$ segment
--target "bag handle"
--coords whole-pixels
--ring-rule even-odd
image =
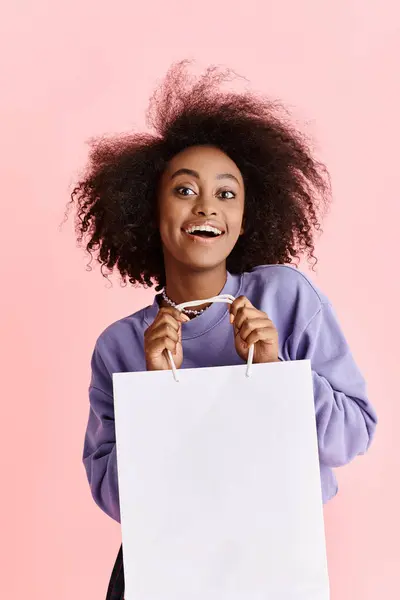
[[[227,294],[223,294],[218,296],[217,296],[206,299],[194,301],[185,302],[178,305],[175,307],[181,312],[184,308],[188,308],[210,303],[223,303],[232,304],[236,298],[234,296]],[[252,344],[249,349],[246,373],[246,377],[250,377],[251,369],[253,363],[254,349],[254,344]],[[174,378],[176,382],[179,382],[179,378],[178,371],[175,365],[171,351],[167,350],[168,357],[171,367]]]

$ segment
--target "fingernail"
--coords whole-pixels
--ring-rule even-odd
[[[232,314],[230,314],[230,323],[233,324],[234,320],[234,315]]]

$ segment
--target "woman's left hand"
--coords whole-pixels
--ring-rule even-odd
[[[254,355],[253,362],[257,363],[278,362],[278,333],[274,325],[267,314],[255,308],[245,296],[239,296],[232,304],[230,308],[230,319],[234,329],[235,345],[237,353],[243,360],[247,360],[250,345],[254,344]]]

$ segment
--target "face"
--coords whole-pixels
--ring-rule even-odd
[[[221,265],[229,255],[243,231],[243,221],[245,193],[243,179],[239,169],[227,155],[217,148],[205,146],[193,146],[177,154],[169,163],[161,179],[158,196],[159,218],[159,228],[163,246],[166,271],[172,266],[181,265],[192,271],[209,270]]]

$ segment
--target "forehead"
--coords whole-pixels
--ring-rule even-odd
[[[241,173],[234,161],[226,154],[218,148],[210,146],[192,146],[182,151],[173,157],[169,162],[167,166],[166,173],[171,174],[179,168],[188,168],[199,172],[200,177],[205,176],[214,176],[220,173],[229,172],[241,179]]]

